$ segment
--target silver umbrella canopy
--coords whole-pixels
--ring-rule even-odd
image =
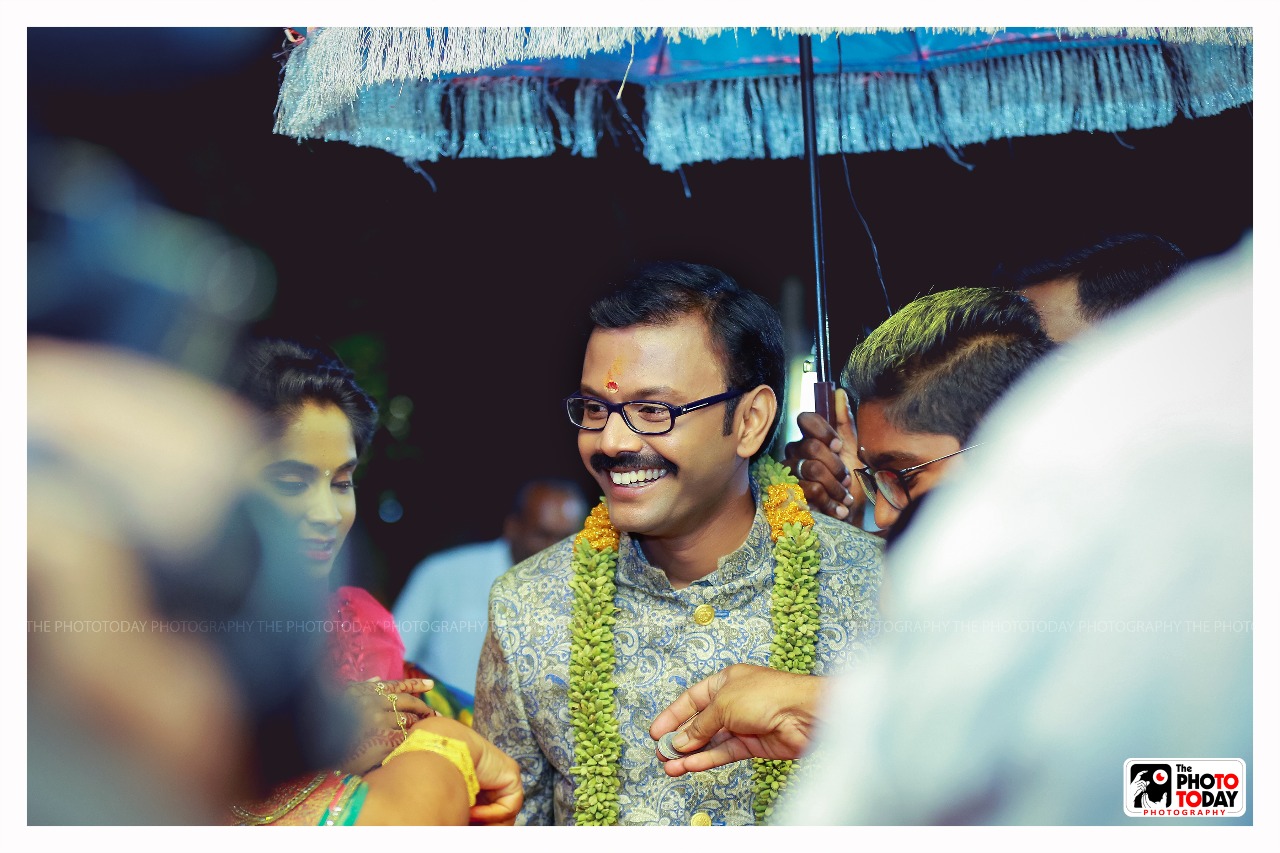
[[[814,239],[818,381],[831,388],[816,155],[938,147],[948,150],[993,139],[1084,131],[1116,132],[1167,125],[1176,117],[1205,117],[1253,100],[1251,28],[637,28],[318,28],[301,32],[288,58],[277,105],[275,132],[297,138],[333,140],[384,149],[413,166],[443,158],[547,156],[559,148],[591,158],[610,121],[620,119],[642,141],[645,158],[669,172],[689,163],[745,158],[807,157],[809,164]],[[645,113],[634,121],[619,99],[622,85],[643,88]]]

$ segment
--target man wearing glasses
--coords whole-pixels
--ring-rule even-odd
[[[522,765],[525,799],[520,824],[610,822],[622,824],[731,825],[758,822],[761,785],[746,764],[705,777],[674,779],[663,773],[648,732],[650,721],[687,686],[733,663],[770,664],[783,616],[773,613],[777,572],[774,536],[750,463],[763,455],[777,432],[786,361],[780,318],[771,306],[718,270],[689,263],[647,266],[615,294],[596,302],[578,390],[563,402],[584,464],[600,485],[615,538],[616,566],[596,581],[583,574],[581,552],[569,538],[514,567],[494,584],[490,598],[490,631],[482,654],[476,708],[476,727]],[[821,675],[838,670],[864,646],[874,628],[880,560],[878,543],[865,532],[820,514],[814,514],[817,609],[812,626],[817,639],[810,671]],[[615,583],[613,621],[596,619],[586,666],[571,654],[582,608],[596,582]],[[584,789],[584,765],[616,780],[616,810],[595,810],[599,796]],[[612,710],[595,709],[586,724],[581,716],[585,695],[606,678]],[[583,535],[593,544],[600,528],[588,526]],[[617,753],[593,747],[618,742]],[[590,662],[606,660],[598,673]]]
[[[868,500],[874,504],[876,526],[888,529],[911,500],[935,486],[960,454],[971,449],[971,437],[986,413],[1022,373],[1053,347],[1027,298],[995,288],[959,288],[921,296],[897,312],[855,347],[840,377],[854,404],[856,457],[850,467]]]
[[[848,492],[858,488],[873,505],[877,527],[890,529],[902,511],[945,478],[948,468],[972,448],[971,437],[990,408],[1027,369],[1053,348],[1030,302],[1020,294],[996,288],[961,288],[925,295],[904,306],[855,347],[842,373],[835,427],[808,412],[799,419],[806,438],[786,446],[787,462],[797,473],[812,507],[846,520],[857,503]],[[670,774],[702,770],[755,755],[767,747],[799,756],[808,742],[795,731],[808,732],[823,694],[822,678],[788,679],[758,667],[731,667],[693,686],[655,720],[650,732],[656,740],[696,711],[699,718],[672,742],[676,749],[695,749],[714,736],[709,749],[665,763]],[[787,729],[779,726],[781,708],[787,709]]]

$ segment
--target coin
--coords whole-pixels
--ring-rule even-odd
[[[684,754],[675,749],[671,742],[677,732],[673,731],[662,736],[658,742],[657,751],[665,760],[673,760],[680,757]]]

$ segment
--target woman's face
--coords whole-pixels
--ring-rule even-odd
[[[279,440],[263,448],[254,483],[260,499],[253,515],[269,559],[299,562],[320,575],[329,572],[357,514],[352,476],[358,461],[349,418],[333,403],[307,402]]]

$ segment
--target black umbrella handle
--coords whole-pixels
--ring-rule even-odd
[[[821,201],[816,148],[816,127],[814,97],[814,75],[811,36],[800,35],[799,43],[801,89],[804,126],[804,148],[809,177],[815,266],[816,302],[816,362],[817,382],[815,386],[815,411],[834,426],[834,386],[832,379],[825,279],[825,266],[821,209]]]
[[[814,387],[814,400],[816,413],[834,427],[836,423],[834,411],[835,407],[835,396],[836,385],[829,381],[818,381]]]

